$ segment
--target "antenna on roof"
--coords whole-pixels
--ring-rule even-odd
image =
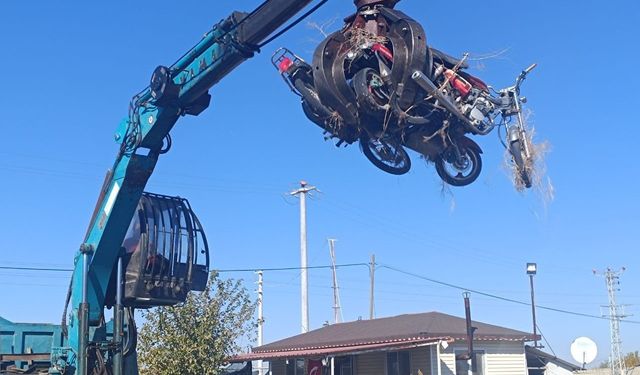
[[[335,243],[336,239],[328,239],[330,247],[330,253],[332,272],[333,294],[334,302],[333,306],[334,312],[334,323],[339,323],[343,321],[342,313],[341,308],[341,303],[339,295],[336,266],[335,247]]]

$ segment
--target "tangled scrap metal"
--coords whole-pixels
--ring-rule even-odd
[[[457,59],[428,46],[424,29],[419,23],[395,7],[399,0],[354,0],[358,12],[346,18],[343,28],[329,35],[317,48],[310,64],[283,47],[274,54],[272,61],[292,90],[301,97],[304,112],[310,120],[325,130],[328,138],[337,139],[337,146],[359,142],[365,155],[377,167],[391,174],[404,174],[410,170],[411,164],[406,148],[413,150],[435,164],[437,173],[446,183],[456,186],[468,185],[477,179],[482,168],[481,149],[467,134],[486,135],[497,126],[505,125],[507,132],[505,143],[527,187],[531,186],[526,161],[530,156],[525,143],[526,136],[521,117],[520,83],[535,65],[522,72],[514,86],[492,94],[485,83],[465,71],[468,67],[466,57]],[[517,124],[510,123],[511,117],[517,117]]]

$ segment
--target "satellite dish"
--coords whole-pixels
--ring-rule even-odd
[[[574,360],[584,366],[594,361],[597,355],[597,346],[594,341],[587,337],[579,337],[572,342],[571,347],[571,354]]]

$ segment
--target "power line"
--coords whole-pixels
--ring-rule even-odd
[[[261,184],[256,184],[252,182],[239,180],[230,180],[203,178],[177,173],[172,173],[164,175],[150,183],[153,186],[157,186],[175,188],[188,188],[197,190],[212,191],[227,193],[253,193],[257,194],[270,193],[275,193],[281,191],[271,185]],[[0,164],[0,170],[6,170],[12,172],[34,174],[42,176],[59,177],[64,177],[78,179],[96,178],[96,174],[78,172],[75,170],[70,170],[58,168],[43,168],[39,166],[23,165],[10,164],[10,165]],[[205,182],[205,184],[184,182],[183,176],[189,179],[197,179]],[[54,158],[53,162],[63,162],[67,164],[72,162]],[[98,164],[92,163],[77,162],[81,164],[95,166]],[[180,177],[181,182],[175,182],[175,176]]]
[[[5,270],[12,270],[33,271],[42,271],[63,272],[72,272],[73,270],[74,269],[54,268],[50,268],[28,267],[6,266],[0,266],[0,269]]]
[[[433,283],[444,286],[464,291],[469,291],[476,294],[507,302],[525,306],[531,306],[530,303],[481,291],[450,283],[430,278],[385,264],[378,264],[378,267],[387,269]],[[275,267],[271,268],[249,268],[212,270],[221,273],[271,271],[292,271],[301,270],[303,267]],[[601,320],[609,320],[609,318],[591,314],[577,312],[546,306],[536,305],[537,308],[545,310],[570,315],[596,319]],[[72,269],[56,268],[23,267],[11,266],[0,266],[0,270],[44,271],[63,272],[69,272],[73,271]],[[361,266],[369,268],[371,266],[367,263],[349,263],[335,266],[337,268],[359,267]],[[313,269],[330,269],[334,266],[324,265],[322,266],[309,266],[304,268],[308,270]],[[640,321],[623,319],[619,322],[635,324],[640,324]]]
[[[500,300],[525,306],[531,306],[530,303],[518,300],[500,296],[493,294],[484,292],[477,290],[433,279],[417,274],[386,265],[379,265],[379,267],[388,269],[400,273],[434,283],[463,291],[469,291],[484,296]],[[602,320],[609,320],[609,318],[596,315],[577,312],[556,308],[546,306],[536,305],[537,308],[560,313],[597,319]],[[640,321],[628,320],[619,319],[623,322],[635,324],[640,324]]]
[[[426,238],[417,234],[404,226],[377,213],[354,205],[346,202],[342,203],[334,197],[332,197],[326,201],[334,207],[326,206],[327,210],[339,210],[347,213],[353,221],[368,226],[375,226],[381,231],[396,237],[402,237],[410,240],[415,243],[433,247],[444,248],[452,250],[457,253],[462,254],[466,257],[471,257],[487,264],[510,265],[521,264],[514,259],[510,261],[505,260],[503,254],[499,257],[485,255],[489,250],[484,249],[476,251],[470,251],[467,245],[461,246],[454,243],[450,240],[438,241],[432,237]]]
[[[494,251],[473,245],[456,243],[449,239],[437,239],[432,236],[424,237],[411,230],[377,211],[373,211],[368,208],[357,205],[350,201],[342,200],[333,196],[327,196],[326,202],[334,207],[325,207],[328,209],[336,209],[347,213],[355,221],[368,226],[374,225],[384,232],[392,235],[406,238],[411,240],[415,243],[449,249],[466,257],[471,257],[487,264],[504,265],[521,265],[521,259],[507,256],[501,252]],[[555,268],[557,273],[561,269],[564,275],[568,266],[555,266],[547,263],[546,268]],[[575,267],[569,267],[575,271],[582,271],[586,272],[592,270]]]
[[[306,270],[315,269],[330,269],[335,266],[330,265],[325,265],[321,266],[293,267],[258,268],[227,269],[211,269],[219,273],[246,272],[271,271],[292,271],[306,269]],[[13,266],[0,266],[0,270],[32,271],[61,272],[72,272],[74,269],[58,268],[23,267]],[[335,268],[343,268],[361,266],[369,267],[369,264],[365,263],[351,263],[347,264],[336,264]]]
[[[540,328],[538,324],[536,324],[537,329],[545,342],[548,348],[549,348],[553,355],[557,357],[557,356],[546,337]]]
[[[334,267],[331,265],[326,265],[322,266],[318,266],[296,267],[291,267],[269,268],[265,268],[243,269],[237,269],[215,270],[215,271],[220,273],[227,272],[246,272],[269,271],[285,271],[300,270],[304,269],[308,270],[313,269],[330,269]],[[344,268],[349,267],[362,266],[369,267],[368,263],[351,263],[349,264],[343,264],[335,265],[336,268]]]

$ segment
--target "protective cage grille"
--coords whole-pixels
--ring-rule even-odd
[[[186,199],[155,194],[144,192],[123,243],[126,270],[124,292],[124,305],[134,307],[147,307],[163,305],[172,305],[184,301],[189,291],[201,291],[205,288],[208,276],[209,260],[209,252],[207,240],[201,224],[195,215]]]

